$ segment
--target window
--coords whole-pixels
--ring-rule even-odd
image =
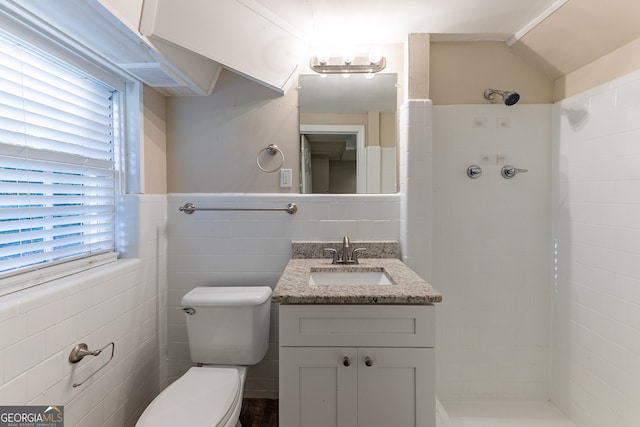
[[[0,277],[35,269],[65,261],[84,259],[109,252],[114,259],[115,238],[116,154],[117,104],[114,100],[117,91],[5,35],[0,32]]]

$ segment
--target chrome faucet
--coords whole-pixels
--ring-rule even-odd
[[[333,259],[332,264],[359,264],[358,257],[358,253],[367,249],[365,248],[356,248],[351,251],[351,246],[349,238],[346,234],[343,238],[343,243],[342,252],[339,258],[337,249],[330,248],[325,248],[324,251],[328,251],[332,253],[332,257]]]
[[[345,235],[343,238],[342,255],[343,262],[344,261],[348,261],[350,258],[350,242],[349,237]]]

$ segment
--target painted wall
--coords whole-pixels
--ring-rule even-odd
[[[185,293],[198,286],[275,286],[291,255],[291,240],[340,241],[345,234],[353,240],[399,240],[400,220],[400,195],[315,195],[239,194],[170,194],[168,198],[168,276],[169,280],[168,303],[168,339],[169,381],[179,378],[191,365],[184,316],[180,302]],[[278,311],[275,303],[272,307],[270,347],[266,357],[261,363],[250,368],[245,388],[245,396],[277,398],[278,382]],[[191,201],[198,206],[239,207],[282,207],[291,202],[298,204],[299,210],[294,216],[283,212],[256,212],[204,211],[188,215],[178,212],[177,207]]]
[[[558,101],[578,94],[640,69],[640,38],[633,41],[606,55],[599,58],[587,65],[565,75],[555,81],[554,94],[554,100]]]
[[[555,80],[574,72],[640,37],[640,27],[637,18],[640,14],[640,4],[629,0],[613,0],[603,3],[598,0],[584,0],[580,1],[554,1],[548,10],[551,14],[524,33],[512,47],[516,52]],[[572,95],[630,72],[632,70],[619,71],[617,66],[608,70],[609,78],[597,82],[593,85],[572,93]]]
[[[299,149],[297,91],[292,89],[283,96],[278,96],[270,89],[227,71],[223,71],[212,95],[208,97],[167,97],[167,185],[169,193],[184,192],[219,193],[228,192],[257,193],[299,192],[298,187],[279,189],[279,173],[264,173],[256,166],[256,155],[270,144],[275,144],[283,151],[285,158],[283,168],[293,169],[293,183],[299,183]],[[280,161],[280,155],[270,156],[263,152],[260,158],[265,168],[275,168]]]
[[[518,104],[532,104],[551,103],[553,99],[553,80],[518,56],[502,42],[432,42],[430,53],[430,97],[435,105],[480,104],[490,103],[483,96],[485,89],[515,90],[522,96]]]
[[[143,150],[144,166],[144,193],[149,194],[167,194],[167,157],[166,134],[166,100],[165,96],[145,85],[143,91],[143,124],[144,146]]]
[[[433,261],[431,282],[443,295],[443,302],[437,305],[437,345],[436,349],[437,393],[442,401],[477,400],[545,400],[549,398],[550,310],[550,187],[551,105],[519,105],[515,107],[500,105],[433,106]],[[530,171],[508,180],[501,176],[500,169],[507,163]],[[484,173],[477,179],[471,179],[466,175],[467,166],[480,165]]]
[[[144,408],[166,383],[166,363],[164,359],[166,312],[166,235],[166,196],[127,196],[121,205],[130,239],[134,230],[139,243],[127,256],[136,258],[101,267],[3,297],[0,302],[0,402],[4,405],[65,405],[65,426],[133,426]],[[98,349],[112,341],[116,343],[114,360],[84,385],[73,389],[72,384],[83,380],[108,360],[109,350],[97,357],[89,357],[74,366],[68,360],[69,353],[77,343],[86,342],[90,349]]]
[[[553,307],[552,400],[581,427],[598,427],[606,425],[635,426],[640,418],[640,288],[640,119],[640,72],[636,72],[566,99],[554,106],[553,147],[553,234],[555,241],[556,278],[553,289]]]

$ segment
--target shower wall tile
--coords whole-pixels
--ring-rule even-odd
[[[407,125],[402,127],[400,133],[400,152],[401,156],[400,179],[401,203],[401,240],[402,260],[428,282],[431,278],[432,204],[432,124],[433,106],[431,100],[408,100],[400,110],[400,120]]]
[[[293,194],[179,194],[168,195],[168,283],[167,312],[169,336],[167,346],[169,354],[168,367],[169,382],[175,380],[192,366],[189,354],[184,314],[181,310],[180,300],[190,289],[200,286],[275,286],[291,256],[291,241],[298,240],[341,241],[345,234],[353,240],[400,240],[400,195],[333,195],[329,196]],[[270,348],[264,360],[250,369],[245,387],[245,396],[277,398],[278,392],[278,305],[272,304]],[[283,207],[292,201],[298,205],[298,212],[292,216],[282,211],[199,211],[189,215],[179,212],[177,208],[189,202],[204,207],[266,208]]]
[[[557,273],[552,296],[553,349],[551,367],[552,399],[581,427],[593,427],[606,425],[625,426],[635,425],[640,418],[640,396],[637,386],[640,382],[640,267],[640,130],[640,73],[636,72],[563,101],[554,106],[553,175],[553,224]]]
[[[121,216],[130,223],[121,227],[127,242],[125,253],[131,258],[12,294],[0,298],[0,401],[4,405],[65,405],[65,426],[133,426],[148,402],[166,385],[167,367],[164,359],[166,307],[166,196],[127,196],[122,205],[127,211]],[[86,359],[77,365],[68,363],[69,352],[77,343],[86,342],[91,349],[99,348],[111,341],[116,343],[114,360],[90,381],[75,389],[71,385],[91,374],[103,361]],[[98,357],[107,357],[108,350]]]
[[[437,343],[436,350],[437,392],[441,400],[543,400],[549,397],[550,305],[551,242],[550,233],[550,173],[551,105],[519,105],[512,107],[497,105],[465,105],[461,106],[433,106],[433,276],[431,282],[443,295],[443,302],[437,305]],[[530,171],[508,180],[501,177],[500,168],[508,163]],[[466,176],[467,166],[480,165],[484,172],[477,180]]]

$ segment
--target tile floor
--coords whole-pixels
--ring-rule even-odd
[[[448,402],[443,405],[438,401],[436,406],[437,412],[437,427],[576,427],[556,406],[549,402],[517,402],[509,403],[497,402],[493,403],[483,402]],[[243,427],[277,427],[278,400],[264,399],[244,399],[240,419]]]
[[[242,427],[278,427],[278,400],[250,398],[243,399],[241,413],[239,419],[241,423]]]

